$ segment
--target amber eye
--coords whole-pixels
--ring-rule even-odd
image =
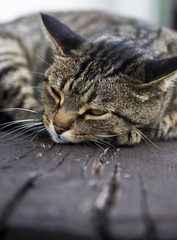
[[[54,95],[60,99],[61,99],[61,97],[58,91],[56,90],[54,89],[56,88],[51,87],[51,90]]]
[[[91,109],[89,110],[85,113],[91,115],[96,116],[100,116],[105,114],[107,112],[105,112],[101,110],[95,109]]]

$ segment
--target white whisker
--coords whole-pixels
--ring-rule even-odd
[[[49,64],[46,60],[42,59],[39,55],[32,50],[32,51],[36,57],[48,65],[48,66],[53,68],[54,69],[51,65],[52,64]]]
[[[0,129],[1,130],[9,127],[15,125],[20,124],[26,122],[35,122],[40,120],[38,119],[27,119],[23,120],[11,121],[6,123],[0,124],[0,126],[2,126]],[[41,122],[40,122],[41,124],[43,123]]]
[[[104,140],[99,138],[100,139],[96,138],[94,141],[99,143],[103,145],[112,147],[116,149],[116,147],[110,143]]]
[[[99,145],[97,141],[91,141],[101,149],[104,151],[105,150],[100,144]]]
[[[29,138],[30,136],[35,134],[35,132],[32,132],[31,134],[31,130],[27,130],[29,131],[24,132],[20,135],[17,135],[15,139],[12,140],[15,141],[19,141]],[[19,138],[17,137],[22,136]],[[30,132],[30,133],[29,134],[29,132]]]
[[[5,137],[11,134],[20,131],[18,130],[22,130],[33,126],[33,124],[28,124],[28,127],[26,123],[26,127],[24,123],[24,125],[17,126],[15,127],[11,130],[7,132],[7,133],[0,137],[0,139]]]
[[[13,132],[17,132],[16,134],[8,139],[6,139],[6,141],[11,140],[15,141],[15,139],[19,140],[19,139],[16,139],[20,136],[25,135],[25,137],[20,139],[20,140],[25,139],[26,138],[36,133],[35,131],[37,131],[35,130],[44,126],[27,126],[19,129],[15,129],[17,130]],[[31,133],[32,134],[27,134],[27,133]]]
[[[1,136],[0,135],[0,139],[12,134],[19,131],[23,132],[20,130],[26,129],[24,130],[31,128],[36,127],[40,125],[42,125],[41,121],[40,123],[30,123],[17,126],[14,127],[8,131],[7,132],[7,133]]]
[[[5,112],[18,111],[24,111],[34,113],[39,113],[37,111],[24,108],[2,108],[4,109],[0,109],[0,112]]]
[[[36,72],[31,72],[32,74],[36,74],[44,76],[46,75],[44,73]]]
[[[144,134],[138,129],[136,128],[134,128],[135,131],[141,135],[144,140],[146,139],[149,143],[150,143],[155,147],[159,149],[159,147],[154,143]],[[146,142],[147,141],[145,141],[145,142]]]
[[[43,132],[46,131],[45,127],[41,128],[43,129],[38,130],[38,132],[31,138],[30,143],[32,141],[39,135]]]
[[[28,134],[26,133],[31,132],[35,133],[37,129],[38,131],[39,127],[40,129],[44,126],[29,126],[23,129],[21,129],[21,131],[14,136],[14,138],[18,137],[24,134]]]
[[[17,128],[17,127],[13,129],[14,130],[9,131],[5,134],[1,136],[0,135],[0,139],[4,138],[22,129],[24,129],[24,127],[20,128],[19,127]]]

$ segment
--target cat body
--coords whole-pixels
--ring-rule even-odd
[[[59,143],[68,142],[79,142],[92,141],[96,143],[114,142],[115,145],[133,145],[140,142],[142,138],[147,139],[171,139],[177,137],[177,115],[176,111],[177,97],[176,87],[177,73],[177,33],[166,28],[152,26],[140,21],[99,12],[71,12],[67,13],[52,13],[51,16],[42,13],[42,22],[39,15],[33,15],[21,18],[13,22],[0,25],[0,98],[2,108],[16,109],[18,108],[34,110],[38,113],[34,116],[34,112],[12,111],[8,115],[15,120],[32,119],[43,123],[54,141]],[[38,88],[36,92],[34,86]]]

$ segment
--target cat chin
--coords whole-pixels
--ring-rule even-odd
[[[74,142],[71,137],[71,134],[68,132],[70,131],[63,133],[59,136],[55,133],[56,134],[51,134],[52,138],[53,141],[57,143],[65,143]]]
[[[61,139],[59,139],[61,138],[53,134],[51,134],[52,140],[56,143],[67,143]]]
[[[50,133],[51,136],[53,141],[57,143],[67,143],[72,141],[67,140],[61,136],[59,136],[55,133],[56,134],[51,133],[53,134]]]
[[[67,131],[65,132],[60,135],[60,139],[64,141],[65,142],[75,142],[73,139],[71,134],[70,131]]]

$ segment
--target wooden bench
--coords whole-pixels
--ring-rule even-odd
[[[21,141],[5,141],[1,138],[0,143],[0,239],[5,240],[83,240],[142,239],[177,239],[177,141],[165,142],[156,142],[157,148],[151,144],[143,143],[132,148],[121,148],[115,149],[110,147],[102,149],[93,145],[62,145],[54,144],[48,140],[41,140],[31,142],[27,140]]]

